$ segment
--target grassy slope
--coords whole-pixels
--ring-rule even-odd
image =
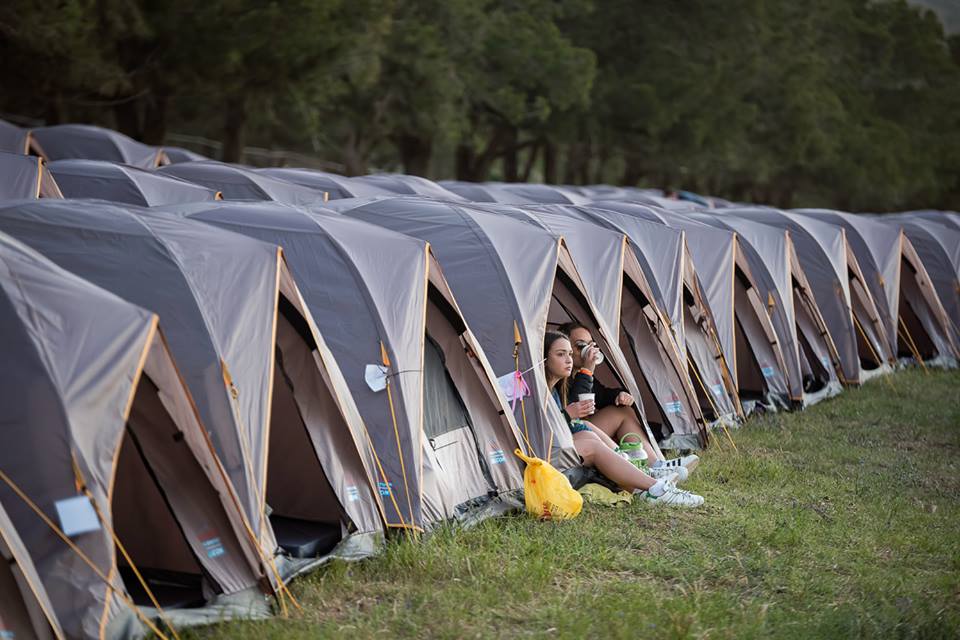
[[[304,606],[304,613],[263,623],[232,623],[196,632],[201,638],[310,638],[348,634],[356,638],[384,634],[399,637],[572,637],[597,636],[665,638],[960,637],[960,374],[909,372],[897,374],[889,383],[879,380],[799,414],[782,414],[752,421],[734,435],[740,451],[712,446],[688,486],[707,497],[707,507],[690,513],[635,504],[621,509],[587,506],[579,519],[561,524],[539,523],[522,516],[489,521],[470,531],[441,530],[421,543],[392,543],[384,556],[355,565],[336,564],[296,583],[295,592]]]

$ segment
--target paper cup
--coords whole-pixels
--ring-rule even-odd
[[[595,402],[595,394],[593,393],[585,393],[579,395],[579,401],[586,401]]]

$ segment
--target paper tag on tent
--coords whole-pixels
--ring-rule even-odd
[[[383,391],[386,387],[386,379],[388,372],[388,368],[382,365],[372,364],[367,364],[365,370],[365,380],[368,386],[375,392]]]
[[[76,496],[54,502],[60,522],[61,529],[65,535],[72,536],[100,530],[101,525],[95,509],[87,496]]]

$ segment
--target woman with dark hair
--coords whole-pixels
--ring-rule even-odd
[[[572,433],[575,447],[585,466],[592,466],[609,479],[624,489],[641,495],[650,503],[681,507],[697,507],[704,503],[701,496],[679,489],[675,485],[676,473],[658,479],[652,478],[615,452],[616,446],[608,436],[589,422],[571,420],[565,409],[566,404],[567,382],[573,370],[572,348],[568,337],[562,333],[548,332],[545,337],[544,350],[546,379],[554,400],[566,419]]]
[[[636,400],[624,389],[613,389],[605,387],[594,375],[599,351],[589,329],[580,323],[571,322],[561,326],[561,332],[568,335],[573,346],[574,373],[570,380],[566,410],[573,418],[589,417],[591,423],[612,439],[619,441],[628,434],[636,436],[642,443],[648,459],[651,463],[648,474],[655,478],[665,477],[672,472],[678,474],[678,482],[683,482],[699,463],[699,457],[694,454],[668,460],[659,460],[648,439],[646,430],[632,406]],[[581,394],[594,394],[594,402],[579,399]]]

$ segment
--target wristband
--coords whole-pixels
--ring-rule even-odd
[[[593,376],[593,372],[585,368],[581,368],[578,372],[592,377]]]

